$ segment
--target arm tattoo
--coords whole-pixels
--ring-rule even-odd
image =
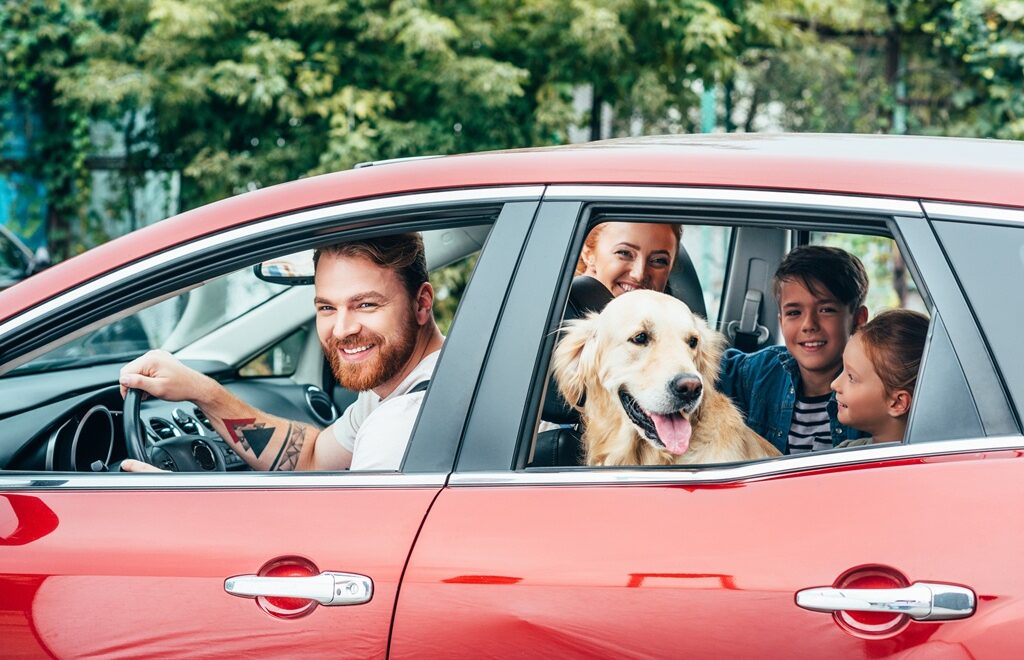
[[[294,470],[298,463],[302,448],[306,439],[306,428],[300,425],[289,422],[288,428],[284,441],[278,454],[269,468],[270,472],[277,470],[281,471]]]
[[[252,452],[258,459],[267,447],[277,427],[269,427],[264,423],[255,423],[255,418],[247,419],[222,419],[230,438],[236,445],[236,449]]]

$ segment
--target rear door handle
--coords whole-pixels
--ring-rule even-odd
[[[353,605],[368,603],[371,599],[373,592],[373,583],[371,579],[363,575],[335,572],[323,572],[318,575],[303,577],[265,577],[254,575],[242,575],[226,578],[224,588],[227,593],[240,597],[253,598],[260,596],[298,598],[313,600],[324,606]]]
[[[973,591],[964,587],[935,583],[917,582],[906,588],[886,589],[851,589],[819,587],[801,590],[796,595],[796,604],[805,609],[821,612],[851,611],[882,612],[907,615],[916,621],[936,621],[966,618],[975,613],[976,597]]]

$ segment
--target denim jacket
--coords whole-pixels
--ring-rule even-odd
[[[728,349],[723,356],[719,378],[719,387],[741,410],[749,427],[770,442],[783,454],[787,453],[789,435],[800,375],[797,362],[784,346],[770,346],[754,353],[747,354],[735,349]],[[837,419],[838,407],[833,392],[827,405],[832,435],[833,447],[848,439],[856,439],[865,435],[859,431],[843,425]]]

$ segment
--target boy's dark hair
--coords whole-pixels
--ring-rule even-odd
[[[829,293],[854,312],[864,304],[868,288],[868,278],[863,265],[857,257],[838,248],[817,245],[798,246],[787,254],[776,271],[773,280],[773,286],[776,299],[780,299],[782,281],[795,280],[801,282],[813,295],[820,296],[824,293]],[[825,287],[826,292],[819,291],[821,286]]]
[[[369,259],[378,266],[396,271],[403,284],[412,298],[416,296],[422,284],[428,281],[428,274],[423,241],[420,233],[408,233],[361,240],[343,242],[322,247],[314,251],[313,260],[315,269],[322,254],[340,257],[361,257]]]

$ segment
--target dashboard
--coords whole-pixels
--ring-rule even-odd
[[[119,365],[105,365],[67,371],[36,374],[0,379],[0,468],[10,470],[77,472],[104,472],[127,457],[124,429],[123,404],[117,383]],[[336,404],[327,393],[313,385],[298,384],[287,378],[263,378],[233,379],[225,374],[227,367],[221,363],[195,361],[186,364],[215,378],[238,397],[257,408],[273,415],[323,428],[334,422],[338,414]],[[149,446],[161,440],[188,435],[202,437],[223,454],[228,471],[251,469],[216,433],[202,409],[188,401],[174,402],[151,399],[143,402],[140,412]],[[347,404],[346,392],[339,397]]]

